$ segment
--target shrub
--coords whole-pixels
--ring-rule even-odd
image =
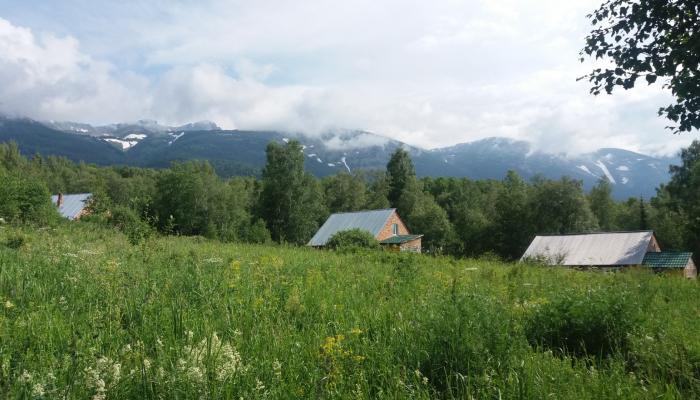
[[[335,249],[362,248],[367,249],[379,249],[380,245],[379,243],[370,232],[359,229],[353,229],[349,230],[341,231],[333,235],[328,241],[326,245],[328,248]]]
[[[4,241],[4,245],[9,248],[14,249],[18,249],[22,247],[25,243],[26,242],[26,238],[25,236],[20,234],[10,236]]]
[[[546,348],[563,355],[606,357],[617,351],[624,353],[628,347],[627,335],[637,323],[627,292],[616,290],[589,289],[583,293],[570,289],[557,294],[549,301],[537,306],[526,319],[524,329],[530,345]]]
[[[123,206],[115,206],[111,213],[110,223],[124,233],[128,237],[130,244],[138,244],[153,234],[153,230],[150,225],[139,217],[134,210]]]
[[[13,223],[22,223],[45,224],[56,220],[58,216],[55,208],[51,202],[49,191],[41,181],[22,176],[18,174],[12,174],[4,175],[0,173],[0,206],[0,215],[6,222]]]

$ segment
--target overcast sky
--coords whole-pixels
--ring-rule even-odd
[[[663,128],[669,123],[655,113],[672,98],[658,86],[640,87],[630,91],[596,97],[589,95],[587,83],[575,79],[593,68],[591,63],[580,64],[578,53],[590,28],[586,17],[602,0],[526,0],[410,1],[405,0],[297,1],[184,1],[134,0],[121,2],[94,0],[33,1],[0,0],[0,112],[43,119],[106,123],[151,119],[170,125],[209,119],[228,129],[272,129],[316,133],[331,129],[364,129],[429,149],[497,135],[527,140],[543,150],[576,153],[604,147],[620,147],[653,154],[670,154],[699,136],[697,132],[675,136]]]

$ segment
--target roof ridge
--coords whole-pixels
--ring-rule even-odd
[[[596,235],[600,234],[635,233],[654,233],[654,230],[632,230],[626,231],[615,231],[593,232],[572,233],[556,234],[538,234],[535,236],[544,237],[570,236]]]
[[[386,208],[382,209],[363,210],[357,211],[351,211],[339,212],[331,213],[331,215],[347,214],[360,213],[372,212],[381,211],[393,211],[397,209],[395,208]]]

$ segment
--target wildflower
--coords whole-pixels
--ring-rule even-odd
[[[45,389],[42,383],[36,383],[32,388],[32,396],[35,397],[43,397],[45,394]]]
[[[131,345],[129,344],[125,344],[127,345],[123,346],[122,351],[123,354],[127,354],[127,353],[131,352]]]
[[[255,390],[258,391],[262,391],[266,388],[265,387],[262,381],[260,381],[257,377],[256,379],[256,385]]]
[[[354,335],[359,335],[363,333],[364,332],[360,329],[356,327],[351,330],[350,333]]]
[[[282,379],[281,378],[282,363],[278,360],[276,359],[272,364],[273,371],[278,380]]]
[[[156,343],[157,347],[162,348],[164,345],[159,336],[156,341]]]
[[[191,341],[194,335],[194,334],[191,330],[187,330],[185,333],[186,337],[187,337],[188,341]]]
[[[25,370],[24,370],[19,379],[20,382],[25,383],[29,383],[32,379],[32,374]]]
[[[151,363],[149,359],[148,358],[144,358],[143,361],[144,368],[145,370],[149,370],[151,366]]]
[[[62,306],[67,304],[67,301],[64,296],[61,296],[59,299],[59,304],[62,305]]]
[[[15,307],[15,306],[10,300],[6,300],[6,303],[5,301],[4,305],[6,309],[11,309]]]

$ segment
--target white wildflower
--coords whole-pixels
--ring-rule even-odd
[[[4,307],[7,309],[11,309],[15,307],[15,306],[10,300],[6,300],[5,304],[4,302]]]
[[[189,341],[191,341],[193,338],[194,334],[191,330],[187,330],[185,333],[186,336]]]
[[[67,304],[67,301],[65,297],[63,296],[61,296],[58,301],[61,306],[62,304],[62,306]]]
[[[255,381],[256,385],[255,390],[258,391],[262,391],[266,388],[265,387],[262,381],[260,381],[257,377]]]
[[[126,344],[122,349],[122,354],[126,354],[130,352],[131,352],[132,349],[130,344]]]
[[[282,363],[278,360],[276,359],[272,364],[273,371],[278,380],[281,380],[282,368]]]
[[[157,347],[162,348],[164,345],[159,336],[156,341],[156,343]]]
[[[32,374],[25,370],[24,370],[20,377],[19,376],[19,381],[23,383],[29,383],[32,379]]]
[[[33,385],[32,390],[32,396],[35,397],[43,397],[45,394],[45,389],[42,383],[37,383]]]
[[[151,362],[148,358],[144,358],[143,361],[144,368],[145,370],[149,370],[151,366]]]

